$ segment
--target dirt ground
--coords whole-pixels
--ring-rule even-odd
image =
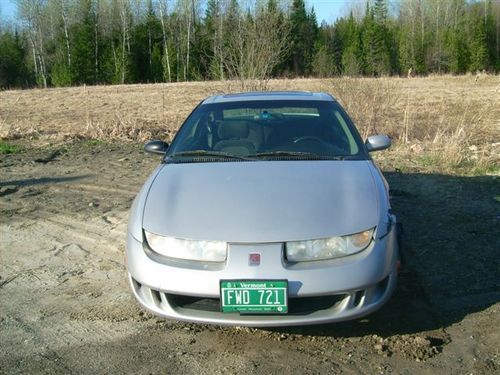
[[[0,156],[0,373],[285,373],[414,373],[475,374],[500,372],[500,274],[498,233],[500,224],[499,181],[495,176],[461,177],[396,170],[384,165],[392,190],[393,207],[405,229],[404,263],[396,294],[383,309],[366,318],[348,323],[281,329],[250,329],[188,324],[164,320],[142,311],[129,291],[123,260],[127,215],[132,199],[160,159],[144,154],[138,145],[79,141],[70,144],[32,149],[26,143],[24,152]]]

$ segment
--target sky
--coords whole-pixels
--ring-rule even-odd
[[[350,1],[348,0],[305,0],[308,7],[314,6],[315,11],[319,26],[323,20],[328,23],[332,23],[338,18],[345,15]]]
[[[339,17],[345,15],[350,1],[348,0],[306,0],[306,4],[309,11],[313,5],[317,16],[318,26],[324,20],[328,23],[332,23]],[[16,9],[15,0],[0,0],[0,16],[5,19],[11,20],[15,15]]]
[[[2,18],[6,18],[11,19],[15,14],[15,8],[14,0],[0,0],[0,15]]]

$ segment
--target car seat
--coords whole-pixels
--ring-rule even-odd
[[[217,130],[219,141],[214,145],[213,150],[224,152],[236,155],[248,155],[256,152],[254,144],[248,140],[249,134],[249,124],[245,121],[225,121],[219,123],[218,130]]]

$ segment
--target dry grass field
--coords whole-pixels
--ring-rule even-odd
[[[294,90],[325,91],[333,94],[342,102],[355,121],[363,136],[379,133],[388,133],[396,143],[390,152],[377,155],[381,163],[396,168],[419,168],[427,171],[498,174],[500,158],[500,76],[459,76],[434,76],[422,78],[382,78],[378,79],[362,78],[271,80],[268,85],[269,90]],[[209,95],[240,91],[236,82],[190,82],[185,83],[109,86],[100,86],[0,92],[0,138],[7,142],[18,139],[39,146],[79,138],[98,139],[111,142],[143,142],[152,138],[171,139],[182,122],[198,102]]]
[[[390,185],[391,205],[403,227],[402,265],[395,294],[384,308],[362,319],[338,324],[276,329],[257,329],[190,324],[162,319],[143,311],[135,300],[126,281],[127,272],[123,263],[127,219],[132,200],[161,158],[143,152],[141,143],[152,138],[171,139],[185,117],[201,99],[212,94],[239,90],[237,83],[217,82],[90,87],[0,92],[0,374],[40,373],[237,374],[500,374],[500,267],[498,230],[500,223],[500,76],[462,77],[442,76],[410,79],[388,78],[379,79],[279,80],[269,82],[269,90],[319,90],[333,93],[347,108],[363,135],[388,132],[395,144],[391,149],[375,154]]]

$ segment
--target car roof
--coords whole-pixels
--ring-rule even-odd
[[[335,99],[330,94],[321,92],[291,91],[268,91],[264,92],[254,92],[234,93],[221,95],[217,95],[209,97],[202,102],[202,104],[224,103],[231,102],[277,100],[286,100],[309,101],[334,101]]]

